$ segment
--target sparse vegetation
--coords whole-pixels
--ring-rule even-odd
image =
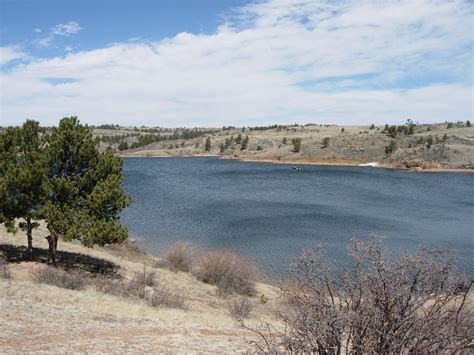
[[[396,142],[392,140],[385,148],[385,154],[388,156],[392,154],[397,150],[397,146]]]
[[[195,276],[200,280],[206,283],[216,285],[222,294],[237,293],[243,295],[255,295],[255,283],[257,276],[257,269],[255,264],[251,261],[231,251],[209,251],[200,256],[197,262]]]
[[[182,242],[178,242],[169,249],[166,253],[163,260],[164,262],[163,266],[168,268],[173,271],[177,271],[190,272],[192,268],[194,248],[188,243]]]
[[[322,143],[322,147],[320,148],[324,148],[323,149],[328,147],[330,142],[330,138],[329,137],[325,137],[324,139],[323,137]]]
[[[10,279],[11,278],[11,274],[9,265],[8,265],[7,261],[0,257],[0,278],[6,279]]]
[[[63,288],[74,290],[79,290],[83,289],[86,285],[86,280],[79,272],[72,270],[64,271],[51,266],[42,265],[31,270],[31,276],[34,281],[39,283],[43,283]]]
[[[185,300],[183,297],[172,292],[166,288],[159,288],[153,290],[147,299],[147,303],[152,307],[160,307],[171,308],[184,309],[188,307]]]
[[[292,138],[292,143],[293,147],[292,151],[293,153],[297,153],[300,152],[301,148],[301,144],[302,140],[301,138],[294,138],[293,140]]]
[[[439,352],[455,353],[467,351],[472,345],[474,322],[471,311],[467,306],[467,297],[473,282],[459,277],[455,272],[453,260],[445,253],[421,249],[415,256],[403,252],[395,259],[391,258],[382,247],[381,240],[377,238],[368,243],[355,240],[349,255],[351,262],[349,268],[339,272],[336,266],[325,261],[321,248],[317,247],[305,251],[292,267],[294,279],[281,288],[281,296],[285,302],[280,312],[287,327],[286,332],[277,331],[268,324],[262,328],[255,330],[263,339],[262,344],[256,343],[260,351],[267,353],[387,353],[424,353]]]
[[[240,323],[242,322],[250,316],[254,308],[253,304],[249,300],[247,297],[240,296],[242,297],[235,298],[227,301],[227,308],[229,312],[233,319]]]
[[[211,139],[209,135],[206,139],[205,144],[205,151],[208,151],[206,152],[210,151],[211,147]]]

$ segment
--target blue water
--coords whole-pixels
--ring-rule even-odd
[[[363,167],[303,166],[301,170],[294,170],[288,165],[244,162],[203,157],[197,158],[125,158],[124,169],[125,180],[124,187],[133,198],[133,204],[123,212],[122,219],[129,229],[130,235],[140,241],[146,249],[158,255],[178,240],[190,241],[203,249],[224,248],[234,250],[255,260],[270,278],[287,274],[289,262],[293,262],[303,248],[321,243],[330,259],[343,263],[349,240],[354,237],[366,240],[373,235],[385,236],[387,248],[391,251],[405,250],[414,251],[421,245],[439,249],[448,249],[456,252],[461,270],[469,274],[474,274],[474,267],[471,263],[474,243],[474,174],[462,173],[419,173]]]

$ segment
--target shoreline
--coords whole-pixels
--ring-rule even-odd
[[[342,159],[330,159],[308,160],[304,159],[286,160],[281,160],[274,158],[264,158],[240,157],[235,157],[227,155],[211,154],[185,154],[181,155],[165,154],[153,154],[153,151],[148,154],[142,152],[134,152],[130,154],[118,154],[116,155],[122,158],[179,158],[202,157],[214,157],[227,160],[236,160],[251,163],[268,163],[275,164],[298,165],[323,166],[335,166],[358,167],[380,168],[383,169],[399,170],[411,172],[431,173],[440,173],[444,172],[449,173],[474,173],[474,169],[462,168],[437,167],[427,168],[416,167],[412,168],[397,166],[393,164],[373,162],[379,165],[361,165],[363,164],[368,164],[361,161]]]

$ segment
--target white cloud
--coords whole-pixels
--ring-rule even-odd
[[[469,3],[460,1],[374,2],[343,2],[299,0],[274,0],[251,4],[237,10],[212,35],[183,33],[156,43],[126,42],[95,50],[71,53],[62,58],[43,59],[19,66],[2,75],[2,80],[7,90],[2,90],[0,115],[8,124],[20,123],[26,118],[35,118],[46,124],[55,124],[60,117],[77,114],[83,122],[180,126],[211,126],[306,122],[349,123],[368,123],[403,122],[408,118],[422,122],[472,119],[472,66],[471,9]],[[48,78],[72,78],[54,86]]]
[[[36,33],[40,33],[43,31],[39,28],[36,28],[32,31]]]
[[[82,29],[78,23],[74,21],[71,21],[65,24],[59,24],[54,26],[51,30],[51,34],[57,36],[69,36],[78,32]]]
[[[16,47],[12,46],[6,46],[4,47],[0,47],[0,67],[16,59],[21,59],[27,56]]]
[[[34,42],[39,46],[44,47],[50,47],[55,39],[58,37],[69,37],[69,36],[77,33],[82,30],[81,26],[75,21],[71,21],[64,24],[57,24],[51,28],[48,35]],[[38,31],[41,32],[41,30]]]

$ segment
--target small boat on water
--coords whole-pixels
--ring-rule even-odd
[[[292,169],[295,170],[301,170],[301,167],[297,166],[293,166]]]

